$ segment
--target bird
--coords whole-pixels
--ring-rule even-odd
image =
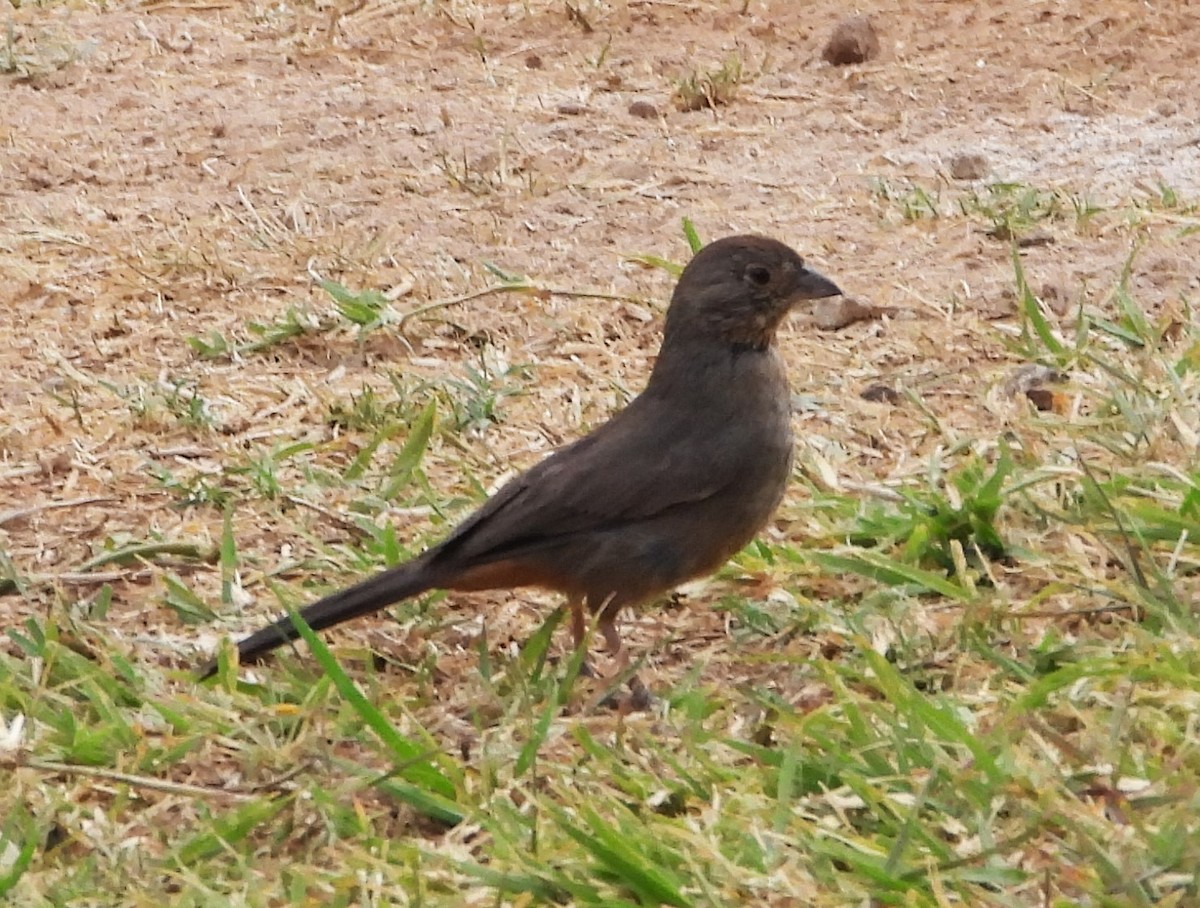
[[[643,391],[606,422],[512,478],[444,538],[421,554],[304,607],[298,614],[317,632],[433,589],[472,591],[537,587],[564,594],[576,649],[586,646],[589,611],[611,657],[623,670],[628,662],[616,620],[621,609],[646,603],[687,581],[712,573],[761,531],[784,496],[793,460],[791,397],[783,360],[775,345],[777,329],[795,304],[842,294],[836,283],[806,265],[799,254],[779,240],[757,235],[734,235],[704,245],[680,273],[665,316],[660,350]],[[239,663],[251,663],[300,636],[288,615],[237,642]],[[648,694],[636,676],[629,682],[635,703],[645,704]],[[201,680],[217,672],[215,658],[199,670]]]

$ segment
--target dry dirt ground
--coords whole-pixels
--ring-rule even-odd
[[[475,493],[601,420],[641,385],[653,358],[671,275],[629,260],[634,254],[686,260],[681,218],[690,217],[704,239],[749,230],[787,239],[854,297],[889,310],[886,316],[824,331],[798,317],[781,338],[796,395],[801,464],[823,464],[833,486],[912,476],[943,438],[928,429],[928,411],[965,436],[1001,424],[1011,403],[999,390],[1014,366],[997,339],[1013,308],[1011,246],[959,212],[958,200],[1001,180],[1105,207],[1200,194],[1199,4],[1187,2],[881,2],[864,5],[882,36],[877,60],[840,68],[822,61],[821,48],[846,6],[828,1],[596,2],[485,2],[240,3],[209,0],[15,8],[0,86],[0,356],[0,547],[25,594],[0,597],[0,625],[65,608],[112,584],[111,632],[136,658],[183,666],[278,608],[265,575],[329,586],[351,579],[345,571],[289,572],[316,547],[353,536],[340,495],[306,481],[305,469],[343,470],[369,436],[332,426],[328,414],[372,386],[384,400],[424,382],[464,381],[484,366],[501,389],[492,418],[434,438],[424,464],[432,490],[460,509]],[[247,339],[249,323],[278,321],[293,307],[324,319],[333,304],[316,279],[387,291],[398,314],[493,285],[486,261],[547,287],[612,295],[591,299],[544,293],[484,295],[360,337],[351,324],[229,359],[198,358],[188,337]],[[162,475],[197,485],[232,462],[255,464],[297,440],[314,444],[307,468],[282,459],[276,492],[236,500],[231,519],[246,593],[219,607],[220,571],[187,557],[98,564],[97,555],[132,542],[215,545],[222,531],[220,507],[182,507]],[[1075,217],[1067,208],[1022,255],[1032,285],[1049,297],[1092,299],[1114,283],[1133,241],[1118,219]],[[634,617],[629,639],[643,651],[670,635],[648,666],[652,680],[669,684],[702,657],[716,676],[740,670],[724,645],[723,619],[705,606],[724,592],[718,580],[671,608]],[[486,614],[493,645],[524,637],[546,611],[548,596],[453,597],[438,607],[459,620],[438,642],[440,696],[453,705],[457,678],[474,670],[475,615]],[[1137,259],[1132,288],[1151,312],[1196,295],[1198,244],[1163,218],[1156,241]],[[743,80],[730,104],[685,113],[671,103],[679,79],[740,61]],[[177,574],[227,621],[187,626],[163,603],[166,574]],[[380,515],[411,546],[438,534],[427,509],[396,507]],[[950,177],[950,158],[959,151],[985,155],[985,177],[973,183]],[[916,391],[929,410],[859,397],[876,384]],[[784,504],[775,537],[796,536]],[[370,622],[346,630],[343,640],[372,634]]]

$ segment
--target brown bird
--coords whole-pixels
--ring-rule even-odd
[[[806,266],[799,255],[779,241],[757,236],[732,236],[703,247],[682,272],[667,312],[661,349],[645,390],[609,421],[511,480],[444,540],[417,557],[307,606],[299,613],[314,630],[324,629],[435,588],[470,591],[531,586],[563,592],[571,609],[574,644],[582,647],[586,633],[586,609],[599,613],[597,625],[611,654],[625,664],[616,618],[621,607],[647,601],[690,579],[712,572],[752,539],[781,501],[790,473],[793,451],[789,391],[784,366],[773,344],[778,326],[795,303],[841,294],[837,285]],[[287,615],[238,643],[240,661],[250,662],[300,635]],[[202,679],[216,671],[215,660],[200,670]],[[631,684],[636,700],[645,695],[636,679]]]

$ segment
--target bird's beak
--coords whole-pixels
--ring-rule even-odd
[[[798,277],[796,297],[797,300],[814,300],[843,294],[840,288],[830,280],[814,270],[804,269]]]

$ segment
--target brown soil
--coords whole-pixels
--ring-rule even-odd
[[[212,545],[222,530],[218,508],[179,509],[152,471],[196,477],[302,438],[317,443],[316,464],[340,470],[355,451],[327,422],[329,407],[369,385],[394,398],[388,368],[410,383],[464,376],[466,365],[532,363],[519,395],[500,398],[498,427],[436,442],[426,464],[433,487],[448,498],[465,491],[464,462],[487,484],[599,421],[642,383],[657,344],[657,314],[671,287],[669,274],[630,263],[630,253],[686,259],[680,217],[690,217],[706,239],[749,230],[787,239],[852,295],[891,314],[830,332],[799,320],[784,335],[805,446],[839,477],[870,481],[912,474],[935,444],[922,414],[888,396],[869,402],[859,392],[878,385],[915,387],[958,433],[993,432],[1004,417],[991,393],[1013,368],[985,320],[1011,311],[1011,248],[958,214],[954,200],[972,187],[949,176],[953,155],[983,155],[991,179],[1063,190],[1108,206],[1159,195],[1161,184],[1192,200],[1200,193],[1197,91],[1200,5],[1188,2],[872,3],[881,54],[862,66],[830,67],[821,52],[845,5],[832,2],[585,2],[501,2],[367,3],[166,2],[14,11],[13,72],[0,78],[0,330],[7,339],[0,382],[0,548],[32,582],[25,596],[0,599],[0,625],[95,594],[99,581],[75,576],[110,541],[166,539]],[[331,310],[314,277],[392,291],[399,313],[490,284],[484,261],[556,288],[591,289],[653,303],[516,294],[485,296],[360,341],[350,327],[223,363],[197,359],[186,337],[245,336],[248,322],[278,320],[292,305]],[[238,505],[233,526],[246,575],[271,571],[347,535],[339,493],[324,495],[290,463],[280,470],[285,489],[312,506],[257,500]],[[111,627],[145,658],[188,663],[223,630],[187,628],[163,607],[163,563],[97,568],[114,587]],[[1133,242],[1117,221],[1086,231],[1064,220],[1047,225],[1051,242],[1025,250],[1031,282],[1075,294],[1112,283]],[[724,626],[705,605],[721,585],[636,621],[634,644],[646,648],[669,622],[681,643],[658,666],[670,675],[696,655],[719,652]],[[1162,241],[1139,262],[1133,289],[1152,311],[1196,290],[1197,241],[1163,224]],[[692,71],[713,72],[738,59],[744,80],[729,104],[685,112],[671,99],[675,83]],[[442,608],[488,603],[489,631],[502,640],[526,634],[550,599],[526,594],[453,600]],[[878,185],[935,189],[948,216],[907,219]],[[179,382],[207,399],[214,428],[189,427],[161,404]],[[210,602],[217,603],[218,569],[185,561],[167,565]],[[437,532],[423,513],[389,514],[406,543]],[[264,586],[247,583],[245,628],[277,607]],[[475,663],[466,636],[463,651],[443,665],[450,679]],[[776,533],[795,533],[786,504]]]

